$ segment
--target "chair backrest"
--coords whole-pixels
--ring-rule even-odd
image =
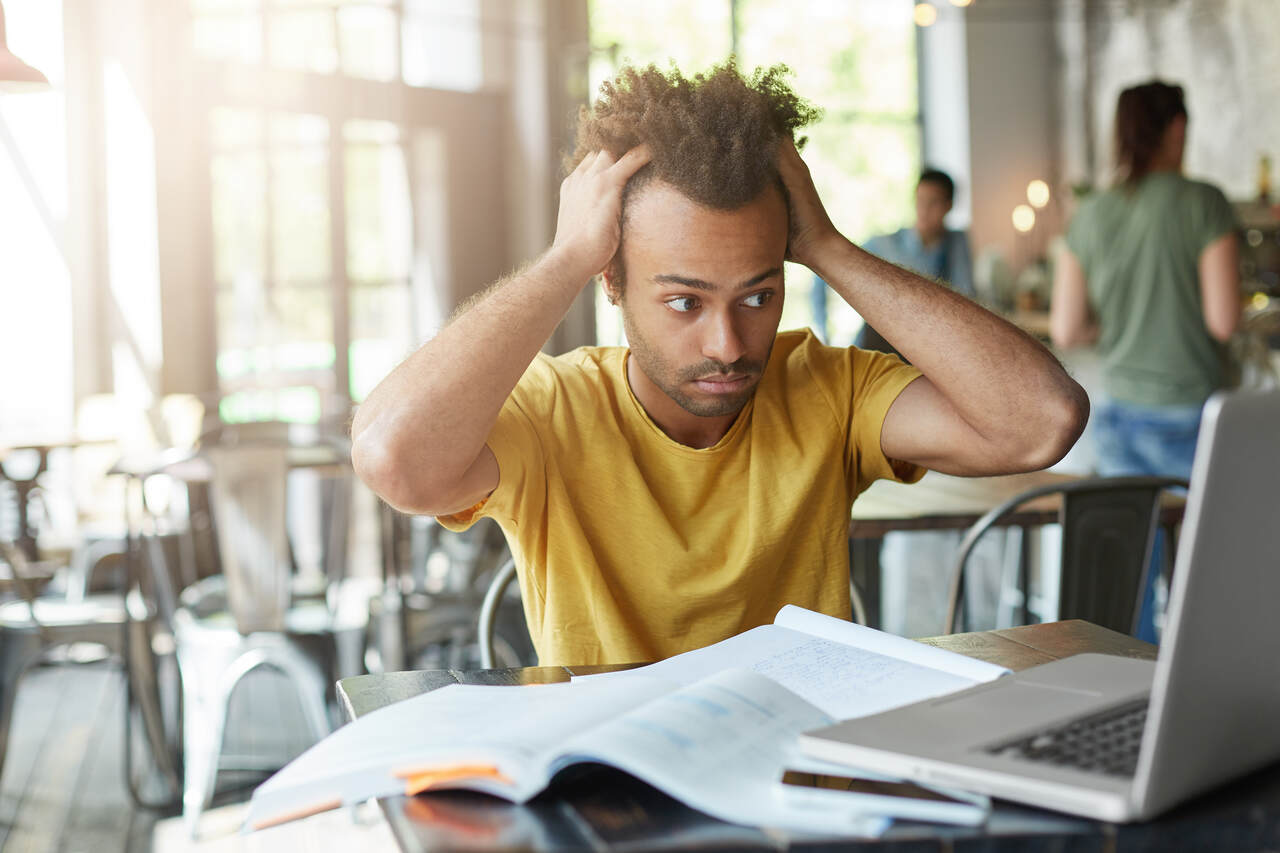
[[[292,592],[292,571],[286,528],[286,482],[288,471],[287,446],[283,444],[250,444],[246,445],[209,447],[201,451],[212,467],[211,493],[217,542],[227,589],[227,604],[240,634],[283,630]]]
[[[0,538],[0,567],[7,568],[7,572],[0,571],[0,580],[8,580],[19,598],[25,601],[29,606],[33,604],[40,591],[40,587],[52,577],[51,573],[43,573],[32,566],[24,553],[15,543],[4,538]],[[35,621],[35,615],[33,610],[30,617]],[[37,564],[44,567],[50,564]]]
[[[1060,494],[1062,501],[1058,516],[1062,529],[1062,545],[1058,618],[1065,619],[1079,618],[1131,635],[1135,630],[1160,512],[1160,496],[1166,489],[1187,487],[1186,480],[1162,477],[1100,477],[1044,486],[1025,491],[992,509],[970,527],[961,541],[952,569],[945,633],[954,633],[961,609],[966,566],[976,543],[988,530],[1029,501]]]
[[[255,422],[239,424],[220,424],[202,437],[200,454],[211,466],[210,497],[217,550],[227,589],[227,605],[241,633],[281,630],[295,594],[312,595],[294,585],[300,556],[314,555],[310,545],[318,544],[319,576],[314,577],[330,591],[345,577],[352,488],[348,439],[320,434],[311,426],[280,422]],[[308,499],[289,510],[290,473],[296,464],[299,477],[293,485],[302,487]],[[301,521],[313,510],[319,513],[313,524]],[[290,530],[303,536],[301,541],[290,540]],[[312,565],[305,560],[303,570]]]
[[[507,588],[517,575],[514,559],[510,557],[494,575],[484,597],[479,616],[478,634],[481,658],[481,666],[486,669],[494,668],[495,664],[494,641],[496,624],[499,607],[504,597]]]

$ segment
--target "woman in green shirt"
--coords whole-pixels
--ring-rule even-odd
[[[1190,476],[1203,404],[1211,393],[1225,385],[1224,345],[1239,325],[1241,308],[1235,216],[1223,193],[1211,184],[1187,179],[1181,173],[1188,117],[1181,87],[1154,81],[1122,91],[1115,113],[1115,144],[1118,180],[1112,188],[1084,200],[1068,228],[1067,245],[1056,262],[1050,321],[1051,340],[1060,348],[1093,344],[1101,357],[1103,388],[1093,412],[1099,474],[1106,476],[1137,475]],[[1150,572],[1137,636],[1156,641],[1154,592],[1159,572]],[[1162,544],[1158,541],[1151,565],[1160,565]]]
[[[1085,199],[1069,226],[1067,245],[1056,265],[1050,325],[1052,339],[1059,348],[1094,343],[1102,359],[1103,397],[1095,408],[1100,473],[1106,475],[1144,474],[1189,477],[1202,405],[1210,394],[1225,384],[1223,347],[1241,320],[1235,213],[1220,190],[1210,184],[1187,179],[1181,174],[1187,119],[1181,87],[1151,81],[1122,91],[1116,108],[1115,137],[1119,181],[1113,188]]]

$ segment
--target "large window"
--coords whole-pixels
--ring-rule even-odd
[[[482,85],[481,0],[238,0],[192,0],[194,47],[206,58],[306,72],[341,75],[384,82],[400,81],[411,86],[474,91]]]
[[[783,0],[590,0],[592,92],[624,62],[666,64],[673,60],[688,74],[735,53],[743,70],[785,62],[792,70],[795,89],[826,111],[820,122],[804,131],[810,141],[803,153],[833,220],[846,236],[859,242],[874,234],[894,230],[913,220],[912,194],[920,165],[920,138],[912,3],[907,0],[814,0],[802,4]],[[807,269],[788,264],[784,329],[812,325],[831,341],[849,343],[862,322],[830,289],[814,292],[814,279]],[[622,339],[620,315],[605,299],[597,299],[597,326],[601,343],[619,343]]]
[[[44,91],[19,94],[0,92],[0,318],[0,442],[70,432],[72,421],[72,370],[71,283],[66,253],[67,193],[65,101],[61,88],[64,73],[61,4],[40,0],[6,0],[7,36],[10,50],[48,76],[54,86]]]
[[[270,417],[312,421],[351,399],[359,402],[421,337],[414,304],[432,284],[415,213],[427,207],[439,188],[423,185],[439,177],[444,153],[429,122],[435,111],[424,101],[426,88],[474,91],[482,87],[480,0],[363,0],[192,0],[192,39],[208,88],[210,207],[216,289],[217,371],[224,396],[220,413],[229,421]]]

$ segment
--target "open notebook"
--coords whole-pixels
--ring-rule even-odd
[[[953,802],[842,791],[785,789],[780,780],[787,769],[821,773],[834,769],[826,763],[802,758],[795,743],[800,731],[958,690],[1000,677],[1006,669],[791,606],[771,624],[650,666],[547,685],[509,686],[452,685],[375,711],[342,728],[294,760],[254,792],[245,828],[259,828],[368,798],[463,787],[522,803],[542,791],[562,768],[581,763],[603,763],[628,772],[701,811],[730,822],[850,835],[875,835],[892,816],[961,823],[980,823],[990,804],[982,797],[962,796]]]

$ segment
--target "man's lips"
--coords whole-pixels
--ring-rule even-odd
[[[739,390],[748,384],[752,377],[748,374],[715,374],[694,380],[694,384],[704,391],[715,393],[729,393]]]

